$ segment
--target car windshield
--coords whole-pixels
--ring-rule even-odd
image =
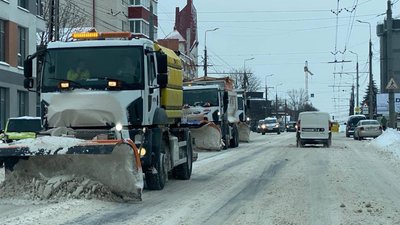
[[[71,85],[79,88],[104,90],[107,86],[107,81],[113,79],[121,81],[121,89],[141,89],[144,83],[143,74],[143,47],[97,47],[51,49],[46,52],[43,70],[42,87],[42,92],[54,91],[58,90],[58,86],[60,82],[66,80],[71,81]]]
[[[275,123],[278,121],[275,119],[266,119],[264,120],[266,124],[267,122],[268,124],[271,123]]]
[[[377,121],[373,121],[368,120],[364,121],[360,121],[360,124],[363,125],[379,125],[381,124]]]
[[[366,118],[364,117],[353,117],[355,118],[350,118],[349,121],[349,125],[355,126],[360,120],[364,120]]]
[[[37,132],[41,130],[41,121],[38,119],[10,119],[8,123],[7,130],[7,132]]]
[[[218,106],[218,90],[216,89],[193,89],[189,90],[184,90],[184,96],[183,103],[192,106]]]

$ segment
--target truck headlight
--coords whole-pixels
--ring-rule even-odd
[[[121,123],[117,123],[115,127],[116,131],[120,132],[121,131],[123,127]]]

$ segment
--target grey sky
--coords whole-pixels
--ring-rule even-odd
[[[376,24],[384,22],[387,0],[339,0],[339,18],[336,22],[336,16],[332,11],[337,12],[337,0],[322,0],[292,1],[268,0],[243,1],[235,0],[226,1],[216,0],[193,0],[198,14],[199,55],[203,55],[204,45],[204,34],[206,30],[218,27],[217,31],[207,33],[207,47],[209,54],[209,62],[215,66],[209,68],[209,72],[227,72],[234,68],[238,69],[244,67],[244,60],[254,56],[254,60],[246,61],[246,68],[250,68],[260,79],[264,88],[266,75],[275,74],[267,79],[268,86],[273,87],[280,83],[284,84],[278,87],[278,96],[285,99],[287,90],[305,88],[304,62],[308,60],[309,68],[314,74],[309,80],[309,94],[313,93],[316,97],[310,99],[313,105],[322,111],[327,111],[338,119],[343,118],[348,114],[350,93],[354,75],[334,75],[334,72],[355,72],[356,56],[349,51],[358,53],[360,72],[368,72],[368,54],[369,28],[368,24],[362,24],[355,21],[359,20],[370,22],[372,31],[373,55],[373,71],[374,79],[379,87],[379,40],[376,34]],[[163,37],[173,30],[175,6],[182,8],[186,5],[186,0],[161,0],[158,7],[159,25],[159,39]],[[362,101],[368,81],[368,74],[362,73],[360,77],[360,102]],[[341,64],[328,64],[336,58],[331,52],[339,52],[335,55],[337,60],[350,60],[353,62]],[[393,13],[394,17],[398,16],[400,3],[394,0]],[[276,89],[270,89],[268,95],[272,98],[275,94]],[[203,70],[199,68],[199,75],[203,75]],[[346,87],[331,87],[341,85]]]

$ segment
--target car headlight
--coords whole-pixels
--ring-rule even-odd
[[[266,125],[261,125],[261,128],[265,129],[266,127]]]

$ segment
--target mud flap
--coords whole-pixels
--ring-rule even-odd
[[[241,122],[239,124],[238,122],[239,139],[240,142],[249,142],[250,140],[250,126],[248,124]]]
[[[198,149],[207,150],[221,150],[222,146],[222,140],[221,142],[222,136],[221,130],[218,126],[211,122],[210,122],[198,128],[191,128],[190,130],[191,134],[194,139],[194,147]]]

